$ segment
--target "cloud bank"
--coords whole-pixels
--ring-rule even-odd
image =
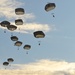
[[[23,65],[19,64],[12,65],[12,67],[8,67],[7,69],[1,69],[0,71],[0,75],[2,75],[6,74],[7,75],[7,74],[12,75],[75,75],[75,64],[73,61],[72,63],[64,61],[57,61],[44,59],[42,60],[40,60],[32,63],[26,64],[21,64]]]

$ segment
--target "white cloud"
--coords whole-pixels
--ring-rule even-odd
[[[20,64],[16,64],[9,67],[5,70],[6,69],[1,69],[0,71],[0,75],[2,75],[6,74],[7,75],[7,74],[12,75],[75,75],[75,63],[73,62],[69,63],[71,62],[61,61],[48,60],[42,59],[44,60],[39,60],[39,61],[27,64],[22,64],[22,65]]]
[[[10,20],[13,19],[19,18],[18,17],[18,15],[15,14],[15,8],[22,6],[24,3],[20,2],[16,0],[2,0],[0,3],[0,16],[1,18],[4,17]],[[26,33],[30,33],[32,31],[41,30],[47,32],[50,30],[51,31],[52,30],[52,26],[47,25],[49,24],[45,24],[31,23],[27,23],[21,26],[17,26],[18,28],[16,31],[17,32]],[[23,19],[25,23],[26,18],[27,19],[30,19],[35,18],[35,17],[33,13],[25,13],[24,15],[20,15],[19,17]],[[4,29],[8,29],[7,28],[1,27],[0,28]],[[17,30],[19,29],[20,27],[20,30]],[[11,24],[13,24],[12,22]],[[15,21],[15,20],[14,19],[14,21]],[[14,23],[14,25],[15,25],[15,24]]]
[[[53,29],[54,28],[50,25],[46,24],[32,23],[28,23],[21,25],[17,26],[17,30],[15,30],[15,32],[26,33],[31,33],[38,30],[41,30],[45,32],[52,31]],[[7,28],[3,27],[0,26],[1,29],[4,29],[9,30]],[[10,23],[14,25],[16,24],[12,23]],[[20,29],[20,30],[19,31],[19,29]]]
[[[15,9],[18,7],[22,7],[25,3],[17,1],[18,0],[3,0],[1,1],[0,2],[0,17],[4,17],[8,19],[13,19],[18,18],[18,15],[15,14]],[[22,16],[19,17],[21,18],[25,18],[23,19],[31,18],[29,19],[36,17],[31,13],[26,13]]]
[[[44,24],[32,23],[28,23],[22,26],[19,26],[20,28],[23,32],[26,31],[34,31],[41,30],[46,32],[50,30],[52,30],[52,26],[51,28],[48,24]]]
[[[7,20],[11,22],[11,24],[14,24],[15,25],[14,23],[11,22],[11,20],[14,20],[15,21],[15,19],[17,19],[17,18],[22,18],[25,23],[27,19],[34,19],[35,17],[33,13],[27,13],[25,12],[25,14],[24,15],[17,15],[15,14],[15,8],[17,8],[17,7],[22,7],[26,3],[21,2],[17,0],[3,0],[0,2],[0,17],[2,18],[2,17],[5,17],[6,19]],[[51,25],[48,25],[48,24],[40,24],[40,23],[27,23],[26,24],[24,23],[24,25],[21,26],[17,26],[18,28],[17,30],[15,30],[15,32],[20,32],[20,33],[32,33],[33,31],[41,30],[45,32],[51,31],[54,30],[54,26]],[[2,29],[8,29],[0,26],[0,28],[2,28]],[[2,21],[3,21],[3,20]],[[20,29],[20,30],[19,30]]]

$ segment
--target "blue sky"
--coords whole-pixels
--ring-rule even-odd
[[[19,63],[17,62],[22,63],[29,62],[39,59],[45,59],[43,58],[50,59],[54,59],[70,61],[74,61],[74,50],[75,46],[73,45],[75,45],[74,36],[75,38],[74,33],[74,11],[73,7],[74,7],[73,1],[71,1],[67,3],[67,1],[56,1],[54,0],[50,1],[48,0],[44,1],[40,0],[36,1],[32,1],[32,2],[31,4],[29,0],[25,1],[25,0],[24,1],[18,0],[20,1],[16,0],[16,1],[12,0],[13,2],[13,4],[12,4],[10,0],[6,5],[8,7],[13,10],[18,7],[23,7],[25,11],[25,13],[21,18],[25,19],[24,20],[24,25],[27,24],[33,24],[31,25],[36,24],[40,26],[41,24],[42,26],[43,27],[39,29],[42,30],[45,32],[46,37],[42,39],[36,39],[33,35],[33,34],[35,27],[31,29],[25,30],[29,33],[28,34],[20,33],[22,34],[16,33],[14,30],[13,35],[15,35],[19,37],[19,38],[23,43],[22,47],[21,46],[19,51],[17,51],[17,47],[15,47],[13,46],[14,42],[13,43],[10,39],[11,34],[10,31],[6,31],[8,32],[4,34],[2,28],[1,31],[1,49],[0,47],[1,51],[1,57],[2,61],[4,58],[4,60],[8,57],[13,57],[13,58],[18,61],[13,62],[15,63]],[[45,5],[49,2],[54,2],[56,4],[56,8],[54,10],[47,12],[44,10]],[[16,17],[18,18],[18,16],[14,17],[12,19],[12,14],[11,15],[4,13],[2,14],[4,15],[1,15],[1,21],[6,20],[6,19],[11,22],[15,22],[14,21]],[[26,44],[27,43],[31,45],[33,47],[30,50],[28,55],[26,55],[24,49],[23,51],[23,47],[24,43]],[[38,46],[38,41],[41,41],[41,46]],[[55,17],[54,19],[51,14],[52,13],[54,13]],[[15,5],[14,4],[15,3],[16,3],[19,2],[18,5]],[[44,28],[45,24],[47,27],[47,29]],[[6,11],[5,9],[5,11],[10,13],[10,12],[8,12],[12,10]],[[23,17],[27,15],[30,15],[25,18],[26,17]],[[24,57],[27,60],[23,60]],[[15,16],[14,12],[15,11],[11,12],[14,14]],[[30,35],[29,32],[32,32]],[[37,26],[36,29],[38,28]],[[10,3],[11,5],[9,5]],[[2,12],[3,12],[2,10],[1,14]],[[14,5],[14,8],[13,6]]]
[[[23,42],[22,46],[18,48],[15,46],[14,45],[15,42],[11,41],[10,36],[11,36],[11,32],[10,31],[6,29],[6,33],[4,33],[4,28],[0,26],[0,42],[1,40],[0,47],[0,64],[1,64],[8,59],[6,58],[12,57],[14,60],[13,64],[26,64],[34,62],[40,60],[42,61],[53,60],[48,62],[58,61],[58,60],[62,62],[63,61],[70,64],[71,63],[75,62],[75,29],[75,15],[74,17],[75,11],[74,9],[75,5],[75,1],[73,0],[65,0],[67,1],[59,0],[26,0],[2,0],[0,3],[0,22],[7,20],[11,22],[11,24],[15,24],[14,21],[18,18],[22,18],[24,22],[23,26],[18,26],[18,29],[14,31],[13,30],[13,35],[14,35],[18,36],[19,40]],[[47,12],[44,9],[45,5],[49,2],[54,2],[56,4],[56,8],[54,10]],[[38,39],[33,36],[33,32],[38,30],[42,30],[45,34],[45,38],[40,39],[40,38]],[[16,15],[14,10],[19,7],[20,7],[24,8],[25,12],[25,14],[19,17],[20,16]],[[26,50],[23,49],[23,47],[25,44],[29,44],[31,45],[31,49],[30,49],[28,54],[26,54]],[[38,42],[39,41],[41,41],[41,45],[39,47]],[[53,18],[51,13],[54,13],[55,17],[54,16]],[[52,75],[57,75],[56,73]],[[63,73],[66,75],[69,75],[65,73]],[[67,69],[69,69],[68,67]],[[20,27],[20,30],[19,29]],[[20,32],[20,35],[19,33]]]

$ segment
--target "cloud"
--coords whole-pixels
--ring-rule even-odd
[[[30,23],[26,23],[27,18],[28,19],[32,19],[31,20],[35,18],[35,15],[32,13],[26,13],[26,11],[24,15],[16,15],[15,13],[15,9],[18,7],[24,7],[22,6],[26,4],[23,2],[22,2],[15,0],[2,0],[0,3],[0,17],[2,18],[3,16],[4,20],[1,21],[7,20],[10,21],[10,23],[15,25],[16,24],[11,22],[13,21],[14,20],[15,23],[15,21],[15,19],[20,18],[22,18],[24,22],[24,24],[20,26],[17,26],[17,30],[15,30],[15,32],[26,33],[31,33],[38,30],[43,30],[41,31],[48,32],[53,30],[56,28],[52,25],[46,24],[35,23],[35,22]],[[1,29],[6,29],[6,30],[8,29],[0,26]]]
[[[33,23],[28,23],[22,26],[19,26],[21,31],[25,32],[23,31],[30,31],[28,32],[41,30],[47,32],[49,32],[47,31],[52,30],[52,27],[47,24],[43,24]]]
[[[17,31],[16,29],[15,32],[26,33],[31,33],[35,31],[41,30],[45,32],[48,32],[53,30],[53,27],[50,25],[46,24],[34,23],[27,23],[25,24],[17,26],[16,24],[17,27]],[[6,27],[2,27],[0,26],[1,29],[5,29],[9,31]],[[14,23],[10,23],[14,25],[16,25]]]
[[[22,7],[25,3],[15,0],[2,0],[0,3],[0,17],[5,17],[7,19],[14,19],[19,17],[19,16],[15,14],[15,9],[19,7]],[[25,13],[25,14],[20,16],[20,18],[26,19],[30,19],[36,17],[31,13]]]
[[[41,30],[45,32],[51,31],[55,28],[52,26],[47,24],[33,23],[35,22],[31,23],[26,23],[27,18],[28,19],[32,19],[31,20],[35,18],[35,15],[32,13],[26,13],[26,11],[24,15],[19,15],[19,16],[15,14],[15,8],[20,7],[22,7],[25,3],[15,0],[2,0],[0,3],[0,15],[1,19],[3,16],[5,19],[1,21],[7,20],[11,22],[10,23],[15,25],[15,23],[12,23],[12,20],[16,21],[15,20],[15,19],[20,18],[22,18],[25,23],[23,24],[25,25],[20,26],[16,26],[18,27],[16,31],[15,29],[15,32],[26,33],[32,33],[34,31]],[[6,29],[6,30],[8,29],[0,26],[1,29]],[[19,29],[20,29],[20,30],[19,31]]]
[[[6,68],[8,69],[1,69],[0,71],[0,75],[2,75],[6,74],[7,75],[7,74],[12,75],[75,75],[75,63],[73,62],[59,61],[44,59],[31,63],[27,64],[15,64],[10,67],[10,66]]]

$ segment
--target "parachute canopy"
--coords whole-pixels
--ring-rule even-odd
[[[23,8],[16,8],[15,11],[16,15],[23,15],[25,12]]]
[[[4,67],[5,66],[8,66],[9,64],[9,62],[3,62]]]
[[[10,22],[6,21],[2,21],[1,24],[1,26],[6,27],[10,25]]]
[[[18,39],[18,37],[16,36],[11,36],[11,40],[13,41],[17,41]]]
[[[15,19],[15,24],[18,25],[23,25],[23,20],[21,19],[17,19],[16,21]]]
[[[28,50],[32,47],[29,45],[25,45],[23,48],[27,50]]]
[[[21,46],[22,44],[22,42],[21,41],[17,41],[17,43],[16,41],[14,45],[17,46]]]
[[[18,26],[11,25],[7,26],[7,28],[8,30],[13,31],[17,29],[17,27]]]
[[[45,5],[45,9],[47,12],[54,9],[56,7],[55,3],[49,3]]]
[[[39,38],[44,38],[45,36],[44,32],[42,31],[36,31],[32,34],[34,34],[34,37]]]
[[[7,61],[9,62],[13,62],[14,61],[13,58],[8,58]]]
[[[23,48],[27,50],[28,50],[32,47],[29,45],[25,45]],[[28,51],[25,53],[28,54]]]

